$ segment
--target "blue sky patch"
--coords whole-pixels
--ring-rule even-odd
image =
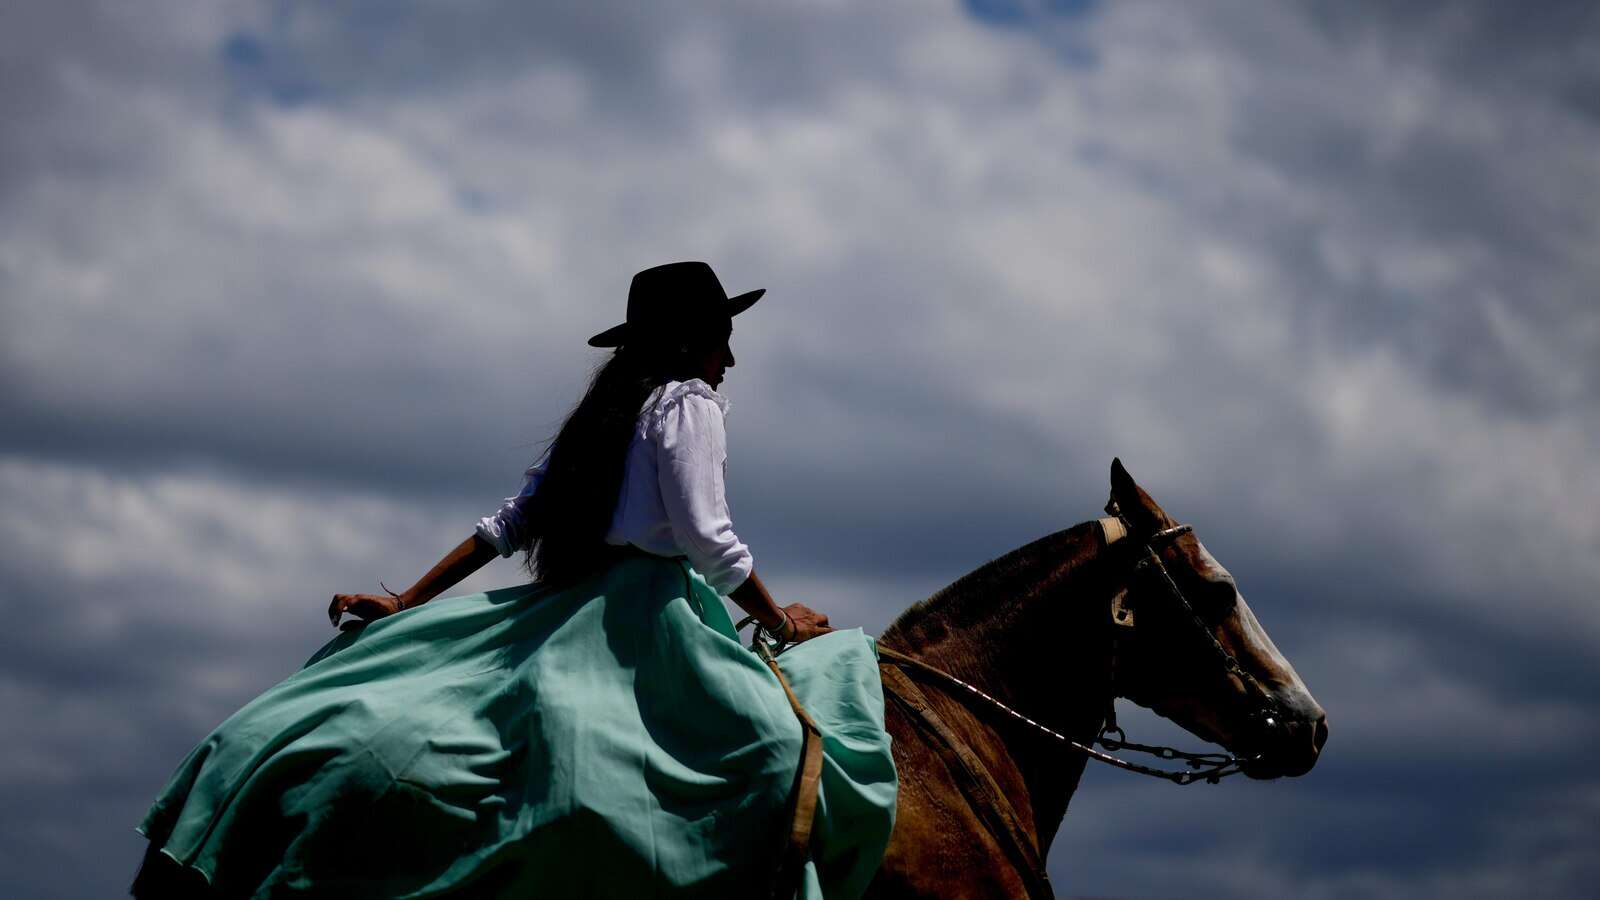
[[[981,21],[996,25],[1022,25],[1043,16],[1076,17],[1086,15],[1098,5],[1098,0],[1041,0],[1035,3],[1024,0],[964,0],[964,5],[969,13]]]
[[[280,106],[298,106],[314,100],[320,93],[315,82],[286,59],[284,54],[275,52],[261,37],[247,30],[230,34],[220,45],[219,55],[231,85],[245,94],[265,96]]]

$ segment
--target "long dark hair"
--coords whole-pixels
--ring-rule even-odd
[[[693,355],[707,338],[700,335],[689,337],[680,334],[676,338],[622,346],[596,370],[585,393],[550,443],[547,468],[531,499],[525,568],[536,582],[552,585],[585,575],[605,562],[607,551],[604,541],[619,499],[629,446],[643,405],[657,388],[675,379],[688,377]]]

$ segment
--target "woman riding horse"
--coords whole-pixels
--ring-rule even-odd
[[[328,609],[335,626],[346,611],[357,617],[295,673],[232,714],[187,756],[137,829],[151,841],[133,893],[142,896],[358,897],[746,897],[764,892],[787,831],[804,733],[786,692],[791,688],[823,737],[820,795],[801,887],[806,897],[857,897],[871,880],[892,830],[897,787],[873,642],[858,629],[833,630],[826,617],[801,604],[776,606],[732,526],[724,494],[726,401],[716,390],[733,361],[730,319],[757,302],[761,289],[730,298],[704,262],[679,262],[647,269],[633,277],[625,323],[590,338],[591,346],[616,348],[515,496],[412,586],[399,594],[339,594]],[[492,559],[525,550],[531,585],[429,602]],[[783,680],[739,640],[722,601],[725,595],[793,649],[782,656]]]

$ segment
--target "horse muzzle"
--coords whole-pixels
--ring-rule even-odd
[[[1256,757],[1241,764],[1241,769],[1249,778],[1262,779],[1301,776],[1310,771],[1316,763],[1329,734],[1325,713],[1318,707],[1312,714],[1287,717],[1287,721],[1279,722],[1272,718],[1264,722],[1256,744]]]

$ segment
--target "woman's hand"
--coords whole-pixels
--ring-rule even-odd
[[[817,612],[802,604],[796,603],[781,608],[793,624],[793,635],[785,635],[789,643],[799,643],[833,630],[829,625],[827,616]]]
[[[798,643],[831,631],[827,616],[798,603],[779,608],[753,569],[744,581],[732,590],[730,598],[755,620],[762,623],[762,629],[785,644]],[[785,618],[774,623],[771,612],[780,612]]]
[[[351,620],[340,626],[342,631],[362,627],[369,622],[429,602],[441,592],[456,584],[499,554],[495,546],[474,532],[451,550],[427,573],[406,591],[398,595],[379,582],[388,595],[360,594],[340,594],[334,596],[328,610],[331,624],[337,625],[341,613],[348,612],[364,621]]]
[[[402,610],[398,596],[365,594],[339,594],[334,596],[329,607],[330,624],[339,626],[341,631],[361,627],[370,622]],[[339,625],[340,614],[347,612],[358,617]]]

